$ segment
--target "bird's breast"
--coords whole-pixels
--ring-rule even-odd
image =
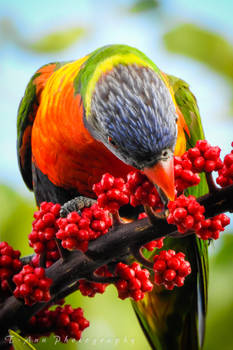
[[[75,95],[74,90],[73,81],[77,73],[78,64],[74,62],[63,67],[55,72],[49,79],[45,87],[41,96],[41,100],[33,126],[32,133],[32,160],[42,173],[46,175],[54,185],[68,189],[73,188],[83,195],[93,196],[92,187],[94,183],[98,182],[103,174],[108,172],[117,177],[124,176],[132,169],[120,160],[113,154],[100,142],[93,138],[86,128],[83,122],[83,104],[80,94]]]

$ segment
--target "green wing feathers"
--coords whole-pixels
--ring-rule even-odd
[[[40,95],[48,79],[53,72],[60,67],[61,67],[62,63],[51,63],[41,67],[32,77],[29,82],[26,88],[25,93],[23,97],[19,106],[17,120],[17,152],[19,167],[23,178],[25,183],[29,189],[33,190],[32,180],[31,157],[31,135],[32,127],[36,114],[39,104]]]
[[[190,91],[189,86],[186,82],[180,79],[170,75],[167,76],[169,83],[173,90],[176,102],[184,117],[187,125],[190,132],[190,137],[187,137],[187,144],[188,144],[187,148],[194,147],[198,139],[204,139],[204,134],[198,107],[196,99],[192,92]]]

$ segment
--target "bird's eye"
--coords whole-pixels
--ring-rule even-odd
[[[168,151],[166,150],[165,149],[162,153],[162,157],[164,158],[168,157]]]
[[[117,147],[115,141],[110,137],[108,137],[108,142],[115,147]]]

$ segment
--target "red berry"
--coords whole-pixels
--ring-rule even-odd
[[[43,299],[44,294],[42,290],[38,289],[35,289],[34,294],[34,296],[33,294],[35,300],[38,302],[42,301]],[[46,301],[45,299],[44,301]]]
[[[176,189],[178,193],[182,193],[186,188],[199,184],[200,180],[200,177],[196,174],[195,173],[192,168],[192,161],[186,157],[188,153],[187,153],[182,157],[174,157],[174,167],[175,183]]]
[[[63,307],[58,307],[54,310],[49,310],[46,308],[35,315],[31,318],[27,327],[28,330],[31,337],[36,336],[37,338],[45,335],[49,336],[51,332],[60,337],[58,338],[65,343],[69,339],[73,338],[79,340],[82,334],[82,331],[89,326],[89,322],[84,318],[82,309],[78,308],[74,310],[70,305],[66,305]]]
[[[67,326],[70,322],[70,318],[68,314],[64,313],[62,313],[58,319],[57,324],[58,322],[58,326],[63,327]]]
[[[233,184],[233,151],[232,149],[231,153],[227,154],[224,159],[224,161],[222,167],[219,167],[218,172],[218,177],[216,180],[217,183],[222,187],[224,187]],[[233,146],[233,143],[232,144]]]
[[[82,295],[92,297],[94,297],[96,293],[98,293],[103,294],[106,288],[109,284],[107,283],[100,283],[92,282],[84,280],[80,280],[79,283],[79,289],[82,294]],[[108,270],[107,266],[103,266],[98,269],[95,272],[96,275],[104,277],[111,277],[112,275]]]
[[[221,167],[222,169],[222,162],[220,158],[220,154],[221,150],[219,147],[213,147],[205,140],[199,140],[194,148],[190,149],[184,154],[182,158],[190,160],[192,164],[192,169],[189,169],[195,172],[200,172],[204,171],[207,172],[218,171]]]
[[[186,219],[187,214],[187,210],[184,208],[178,208],[174,210],[173,214],[174,218],[177,222],[182,221],[185,217]]]
[[[11,246],[9,246],[7,242],[0,242],[0,304],[6,298],[11,295],[11,290],[9,287],[9,283],[11,283],[12,277],[18,272],[19,272],[22,267],[22,263],[19,259],[20,255],[20,253],[18,250],[14,250]]]
[[[22,283],[19,287],[19,292],[22,297],[28,296],[32,291],[32,290],[29,285],[28,285],[24,283],[23,285]]]
[[[140,265],[136,262],[129,266],[122,263],[118,263],[116,270],[116,275],[121,278],[115,283],[118,293],[119,298],[124,299],[130,297],[136,301],[140,300],[144,297],[144,293],[152,290],[154,285],[150,282],[149,277],[150,276],[149,271],[145,269],[141,269]]]
[[[172,290],[175,286],[179,287],[184,284],[184,280],[187,275],[191,273],[191,268],[189,262],[184,260],[185,256],[184,254],[180,252],[176,254],[172,249],[167,251],[160,251],[160,253],[154,256],[154,267],[153,265],[154,273],[154,282],[159,285],[163,285],[167,289]]]
[[[154,268],[153,266],[154,270],[155,270],[159,272],[164,271],[166,270],[167,266],[166,262],[163,260],[157,260],[154,264]]]
[[[96,194],[98,196],[97,201],[98,204],[101,208],[109,210],[110,212],[114,212],[118,210],[122,206],[129,203],[128,189],[126,185],[124,180],[121,178],[114,178],[112,175],[108,174],[104,174],[101,179],[101,181],[93,186],[93,190]]]
[[[13,281],[17,286],[14,292],[15,297],[19,298],[23,298],[26,305],[32,305],[37,302],[46,301],[50,300],[49,289],[53,281],[45,276],[45,272],[43,268],[34,268],[29,265],[25,265],[21,271],[13,277]]]
[[[224,214],[220,214],[210,219],[202,220],[200,225],[196,228],[196,233],[198,237],[204,240],[211,239],[218,239],[221,231],[224,231],[225,227],[226,226],[230,223],[230,219]]]
[[[170,282],[170,281],[174,280],[174,279],[176,276],[176,271],[172,269],[168,269],[164,272],[163,276],[165,280]]]
[[[29,235],[29,243],[36,253],[36,254],[40,254],[45,253],[45,260],[46,265],[52,265],[55,261],[59,259],[59,252],[55,243],[55,235],[58,230],[58,226],[56,222],[59,216],[61,206],[58,204],[54,204],[50,202],[42,202],[38,211],[34,213],[34,220],[32,225],[33,227],[32,231]]]
[[[81,215],[75,212],[68,214],[67,218],[59,219],[57,220],[57,224],[59,228],[55,236],[62,241],[61,243],[64,248],[70,250],[78,249],[83,251],[87,251],[88,247],[88,242],[97,238],[102,235],[107,233],[112,224],[112,220],[108,211],[101,209],[96,203],[89,208],[84,208],[81,213]]]
[[[167,265],[170,269],[177,270],[179,268],[180,264],[180,260],[181,259],[174,257],[172,258],[167,261]]]
[[[158,193],[154,185],[149,181],[147,177],[138,171],[133,171],[135,172],[130,172],[127,176],[127,186],[129,190],[130,198],[130,204],[133,206],[144,205],[146,204],[154,208],[162,208],[163,206]]]
[[[166,221],[170,224],[174,224],[177,226],[179,233],[184,233],[189,230],[194,229],[203,221],[204,217],[202,214],[204,213],[204,207],[199,204],[196,200],[195,197],[191,196],[185,197],[184,195],[180,195],[175,201],[168,203],[169,215]]]

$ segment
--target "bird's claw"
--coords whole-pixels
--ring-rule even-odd
[[[76,197],[71,200],[67,202],[61,207],[60,214],[61,217],[65,217],[71,212],[75,211],[79,212],[81,210],[85,207],[89,207],[96,203],[96,200],[89,198],[81,196],[77,197]]]

